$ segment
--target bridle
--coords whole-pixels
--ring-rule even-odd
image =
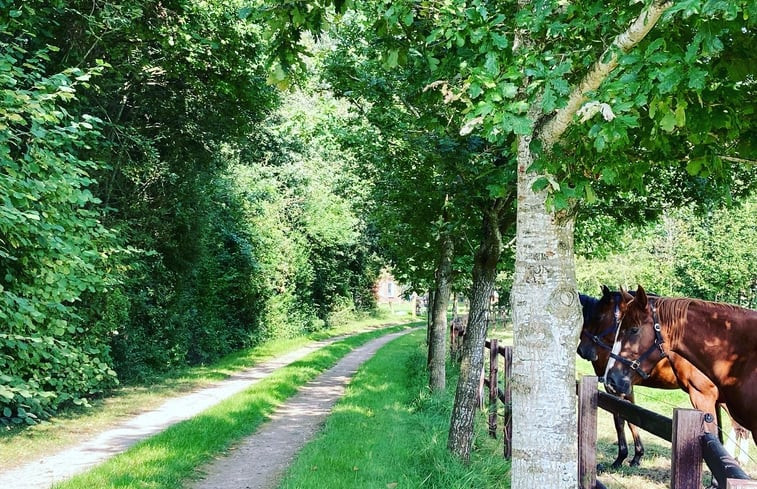
[[[650,301],[650,305],[652,312],[654,325],[653,326],[655,336],[653,344],[643,353],[637,359],[633,361],[612,352],[609,354],[612,358],[631,369],[639,375],[645,380],[650,377],[649,373],[645,372],[639,365],[658,349],[663,358],[667,356],[667,354],[663,347],[664,341],[661,331],[661,326],[657,314],[656,308],[654,303]]]
[[[582,334],[591,340],[597,346],[608,351],[612,352],[612,345],[609,345],[602,340],[602,338],[610,334],[615,334],[619,326],[618,320],[620,312],[619,301],[613,298],[614,305],[613,322],[609,327],[597,334],[593,334],[583,330]]]

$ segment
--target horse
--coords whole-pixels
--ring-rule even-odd
[[[581,357],[592,362],[593,369],[598,377],[605,377],[608,365],[612,365],[612,347],[619,324],[618,319],[623,298],[620,292],[611,292],[606,286],[602,286],[602,296],[599,300],[579,293],[583,314],[583,324],[580,341],[577,352]],[[673,355],[656,366],[646,378],[636,376],[621,397],[634,403],[633,384],[662,389],[682,389],[689,394],[692,404],[696,408],[714,415],[713,420],[718,418],[717,406],[719,394],[715,385],[701,372],[680,356]],[[625,420],[618,415],[614,415],[614,422],[618,440],[618,455],[611,467],[618,468],[628,456],[628,449],[624,430]],[[629,427],[634,441],[635,454],[629,465],[638,466],[644,450],[637,427],[629,423]],[[709,429],[718,429],[714,422],[709,425]]]
[[[468,314],[463,315],[455,315],[450,324],[450,350],[452,359],[459,360],[462,354],[461,346],[462,344],[462,337],[464,336],[468,320]]]
[[[728,304],[688,298],[668,298],[648,296],[640,285],[634,295],[621,291],[623,299],[619,309],[621,319],[614,345],[618,361],[607,368],[606,386],[618,394],[628,393],[639,378],[647,378],[667,357],[673,365],[673,372],[682,378],[674,358],[682,357],[696,367],[714,383],[719,393],[719,400],[727,405],[731,418],[752,433],[753,440],[757,443],[757,311]]]

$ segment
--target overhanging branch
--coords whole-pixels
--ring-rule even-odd
[[[723,155],[718,155],[718,157],[725,161],[727,161],[742,164],[749,164],[753,165],[757,164],[757,160],[746,159],[742,158],[735,157]]]
[[[575,114],[587,99],[586,94],[591,91],[596,90],[600,85],[618,65],[620,55],[629,51],[637,45],[647,35],[660,19],[663,13],[673,5],[673,1],[657,1],[644,10],[640,14],[625,31],[616,36],[611,46],[605,50],[583,79],[573,90],[568,99],[567,105],[558,110],[556,114],[545,124],[539,136],[545,148],[550,148],[556,143],[572,122]]]

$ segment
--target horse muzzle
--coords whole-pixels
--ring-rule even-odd
[[[582,342],[577,348],[577,354],[582,358],[591,362],[596,361],[598,357],[596,349],[593,345],[587,345]]]
[[[606,374],[605,385],[608,391],[612,394],[621,396],[622,395],[626,395],[630,393],[632,385],[630,376],[616,370],[612,370]]]

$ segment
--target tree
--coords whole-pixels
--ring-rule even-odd
[[[468,113],[467,129],[474,127],[503,148],[511,147],[518,174],[518,233],[515,282],[512,297],[515,337],[513,398],[516,454],[513,463],[513,487],[571,487],[575,485],[574,345],[580,328],[573,264],[573,233],[575,204],[580,200],[594,201],[597,181],[622,189],[644,190],[644,175],[652,166],[664,174],[666,166],[685,167],[687,172],[717,189],[740,184],[726,169],[735,161],[751,158],[750,125],[732,114],[755,105],[751,99],[755,87],[746,67],[752,54],[741,51],[744,44],[755,43],[748,23],[738,20],[738,12],[755,8],[736,1],[726,6],[654,3],[644,7],[596,4],[591,7],[545,2],[520,2],[516,5],[488,2],[449,2],[439,5],[406,3],[404,21],[428,17],[436,27],[427,39],[461,64],[460,80],[446,88]],[[666,30],[650,40],[645,37],[667,11]],[[724,70],[724,60],[737,56],[741,69]],[[457,453],[466,454],[471,438],[461,437]],[[556,378],[535,374],[542,371],[558,372]],[[714,100],[730,109],[714,108]],[[749,120],[753,110],[743,111]],[[394,2],[393,12],[402,9]],[[743,17],[753,19],[750,10]]]
[[[445,369],[448,303],[455,276],[461,276],[461,261],[471,262],[463,242],[482,240],[480,221],[493,200],[487,183],[499,189],[498,172],[487,171],[492,150],[481,139],[458,134],[459,124],[450,124],[451,120],[460,119],[460,115],[449,111],[438,93],[427,88],[434,78],[430,77],[428,58],[408,55],[413,48],[422,46],[427,30],[420,24],[418,30],[400,29],[392,21],[380,20],[383,5],[370,7],[366,4],[362,13],[348,17],[332,35],[337,47],[327,59],[326,75],[337,94],[349,99],[371,125],[382,147],[376,147],[373,139],[355,138],[363,149],[363,170],[373,182],[374,207],[370,212],[377,227],[385,256],[393,263],[394,273],[405,281],[418,287],[430,282],[429,365],[431,391],[442,391],[445,386]],[[486,327],[486,312],[493,281],[481,289],[485,295],[473,301],[481,306],[481,314],[469,317],[468,331]],[[495,277],[498,261],[487,259],[493,270],[475,277]],[[477,383],[477,374],[473,372],[470,389]],[[464,354],[463,364],[467,373],[469,364]]]
[[[691,74],[704,68],[689,49],[689,84],[654,78],[634,85],[635,92],[621,91],[617,67],[642,69],[651,62],[633,53],[643,45],[650,54],[663,43],[660,38],[645,42],[645,37],[667,11],[671,24],[675,18],[673,3],[653,3],[639,10],[614,8],[614,13],[626,27],[614,32],[616,23],[604,18],[598,25],[571,6],[545,5],[538,2],[519,2],[515,18],[514,35],[502,66],[520,67],[512,96],[516,104],[483,116],[483,125],[507,116],[515,123],[510,129],[517,135],[518,223],[515,281],[512,294],[515,343],[513,364],[514,454],[512,487],[575,487],[574,348],[580,327],[573,261],[573,214],[571,201],[582,195],[591,199],[590,180],[570,166],[588,164],[588,158],[567,158],[564,151],[571,141],[591,141],[594,152],[609,149],[614,156],[635,160],[629,151],[645,150],[644,159],[664,154],[668,158],[689,156],[686,144],[679,153],[666,146],[672,142],[658,133],[675,133],[675,125],[686,126],[679,118],[671,127],[670,118],[676,116],[669,104],[664,119],[656,120],[654,110],[648,118],[640,116],[654,97],[677,90],[680,98],[697,85]],[[583,53],[579,58],[569,52],[577,31],[591,25],[598,30],[585,38],[604,37],[609,47],[595,54]],[[686,77],[678,56],[662,55],[663,72],[682,78]],[[604,121],[594,125],[588,132],[579,131],[581,114],[586,120],[602,111]],[[716,142],[724,150],[739,138],[732,134]],[[601,161],[600,171],[612,171],[614,164]],[[699,161],[689,157],[688,167],[693,174]],[[700,30],[692,29],[690,36],[707,38]],[[622,110],[631,112],[624,121],[617,121]],[[738,36],[741,26],[732,25],[731,35]],[[711,160],[714,171],[721,162],[716,159]],[[498,94],[499,84],[486,93]],[[651,142],[651,136],[661,137],[662,142]],[[549,377],[536,372],[556,372]],[[731,79],[732,87],[743,82]],[[631,139],[629,132],[639,129]],[[605,5],[600,12],[609,13]],[[570,31],[571,37],[561,35]]]
[[[645,174],[679,167],[718,192],[740,183],[733,176],[743,162],[754,159],[753,134],[755,105],[753,72],[755,47],[754,22],[757,6],[745,1],[708,2],[584,3],[537,1],[502,2],[451,0],[443,2],[393,2],[384,9],[384,17],[401,30],[420,23],[431,27],[422,55],[432,64],[456,63],[458,74],[446,80],[444,70],[435,86],[443,92],[447,101],[467,115],[463,133],[478,132],[503,152],[500,158],[512,163],[518,176],[518,232],[515,281],[512,296],[515,337],[513,392],[514,429],[513,487],[576,487],[575,463],[574,348],[581,327],[573,259],[575,210],[579,201],[596,201],[596,188],[606,184],[615,189],[645,192]],[[314,26],[307,20],[323,21],[326,0],[291,22],[282,15],[273,25],[298,31]],[[452,450],[464,456],[471,448],[472,426],[459,429],[469,434],[453,441]],[[400,51],[389,50],[387,60],[401,60]],[[652,31],[662,21],[666,29]],[[541,373],[557,372],[552,378]]]

